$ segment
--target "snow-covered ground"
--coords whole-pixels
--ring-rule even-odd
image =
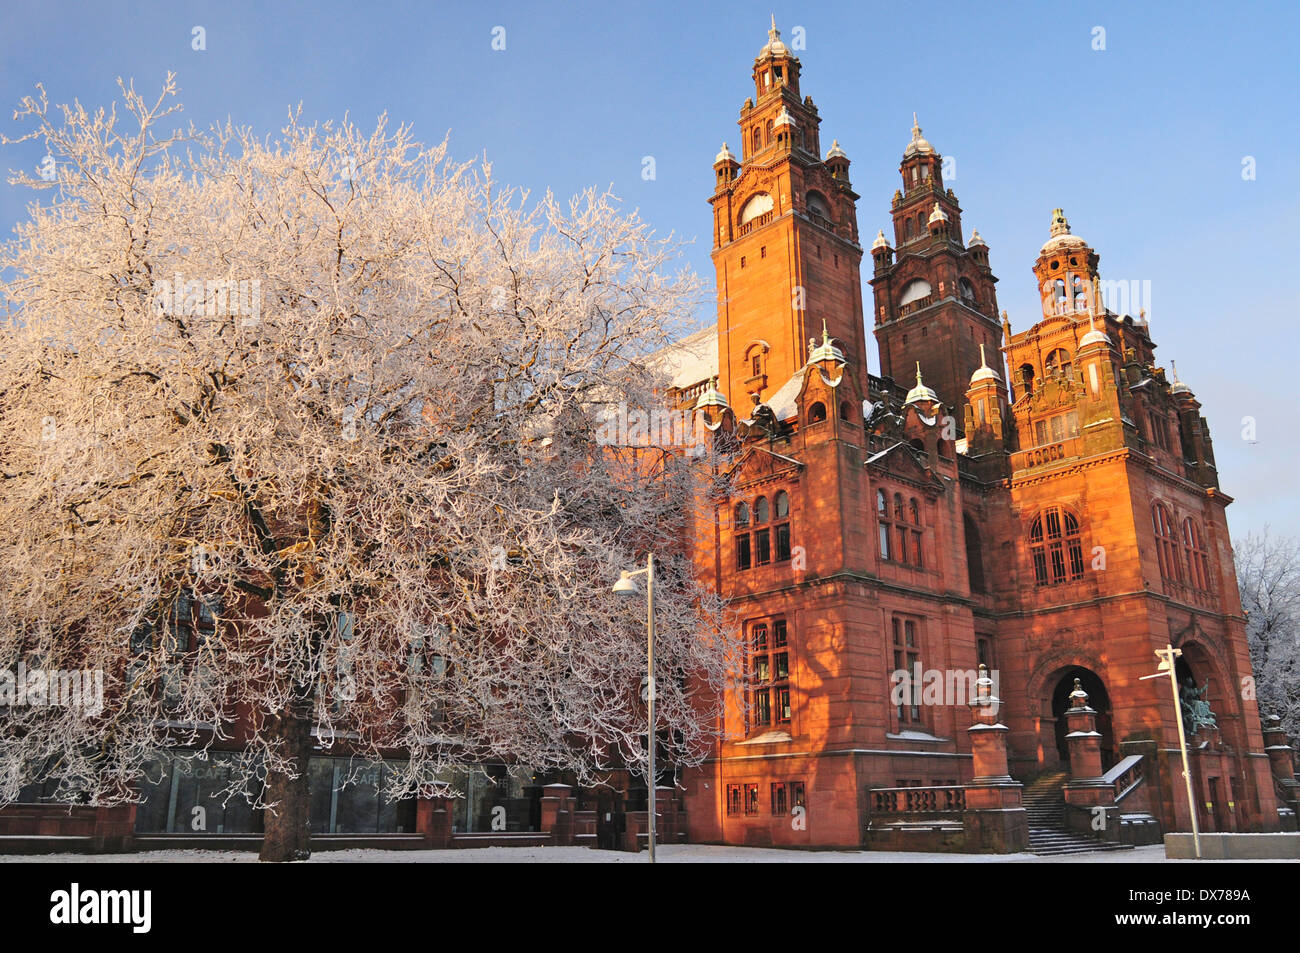
[[[657,848],[658,863],[918,863],[1166,863],[1163,845],[1141,847],[1133,850],[1043,857],[1028,854],[996,855],[870,851],[810,851],[702,845],[673,845]],[[649,855],[599,850],[582,847],[494,847],[472,849],[400,851],[361,849],[316,852],[311,858],[311,863],[646,863]],[[91,863],[103,862],[158,863],[256,863],[254,852],[195,850],[160,850],[123,854],[96,854],[0,855],[0,862]],[[1170,863],[1198,862],[1171,859]]]

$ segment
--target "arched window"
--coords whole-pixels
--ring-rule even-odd
[[[1187,578],[1190,585],[1198,591],[1207,592],[1211,591],[1208,558],[1199,527],[1193,518],[1189,517],[1183,521],[1183,534],[1184,552],[1187,568]]]
[[[819,423],[827,420],[827,412],[824,404],[820,402],[816,402],[811,407],[809,411],[809,423]]]
[[[893,497],[894,507],[894,513],[895,519],[901,522],[904,520],[904,507],[902,495],[896,492]]]
[[[1083,575],[1083,560],[1081,534],[1077,518],[1067,510],[1059,507],[1048,507],[1034,519],[1030,530],[1029,541],[1036,585],[1042,586],[1059,584],[1080,579]]]
[[[1066,288],[1064,280],[1057,278],[1053,284],[1053,293],[1054,299],[1058,306],[1058,311],[1061,303],[1065,301],[1066,297]]]
[[[1073,305],[1075,311],[1083,311],[1087,310],[1087,286],[1083,280],[1079,275],[1073,276],[1071,291],[1072,291]]]
[[[913,237],[913,224],[912,220],[909,216],[904,223],[904,241],[910,241]]]
[[[771,563],[771,530],[763,525],[768,523],[770,516],[770,509],[769,502],[766,497],[761,496],[755,501],[754,510],[754,523],[757,528],[753,534],[753,550],[754,564],[759,566]]]
[[[1156,536],[1158,558],[1162,579],[1179,584],[1184,582],[1179,553],[1179,537],[1174,519],[1170,511],[1164,504],[1157,502],[1152,507],[1153,528]]]
[[[772,197],[769,193],[762,192],[754,195],[746,201],[742,208],[738,222],[739,225],[744,225],[773,210],[774,204]]]
[[[847,421],[852,419],[852,403],[849,401],[842,401],[840,405],[840,418]]]
[[[775,562],[781,562],[788,561],[791,557],[791,549],[790,503],[787,491],[781,490],[776,494],[774,503],[775,515],[773,530],[775,541]]]
[[[909,502],[909,516],[911,524],[918,526],[920,525],[920,518],[918,502],[914,497]]]
[[[829,220],[830,216],[830,212],[829,205],[824,195],[816,190],[809,190],[806,195],[806,206],[809,213]]]
[[[1064,348],[1056,348],[1049,353],[1044,364],[1045,374],[1050,377],[1058,370],[1067,378],[1072,378],[1072,363],[1070,354]]]
[[[1022,386],[1025,394],[1032,394],[1035,375],[1034,367],[1027,363],[1022,365],[1019,370]]]
[[[887,560],[891,558],[891,524],[889,520],[889,513],[887,496],[884,490],[877,490],[877,498],[879,554],[881,558]]]
[[[753,132],[753,146],[752,148],[753,152],[759,152],[762,146],[762,135],[760,129],[755,128]]]
[[[970,516],[964,514],[965,543],[969,584],[972,592],[982,593],[986,591],[982,561],[982,546],[978,528]]]
[[[747,503],[742,501],[736,505],[735,514],[735,525],[738,527],[748,527],[750,519],[750,511]]]

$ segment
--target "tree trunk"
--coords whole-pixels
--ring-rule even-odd
[[[312,745],[310,732],[311,720],[305,713],[311,710],[309,705],[294,705],[283,714],[275,717],[269,727],[271,734],[282,742],[285,754],[293,760],[298,776],[291,778],[281,772],[269,772],[267,779],[267,800],[276,806],[264,812],[264,837],[259,860],[269,862],[305,861],[310,858],[309,781],[309,761]]]

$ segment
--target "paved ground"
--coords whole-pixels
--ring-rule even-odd
[[[658,863],[898,863],[1084,863],[1095,864],[1172,863],[1222,863],[1218,861],[1165,860],[1163,845],[1143,847],[1134,850],[1042,857],[1028,854],[994,855],[870,851],[807,851],[698,845],[672,845],[657,849]],[[348,850],[316,852],[310,863],[646,863],[647,853],[634,854],[577,847],[508,848],[496,847],[437,851]],[[255,852],[192,850],[162,850],[125,854],[56,854],[25,856],[0,855],[0,862],[83,863],[123,862],[138,863],[244,863],[257,861]]]

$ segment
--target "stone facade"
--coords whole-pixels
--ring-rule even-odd
[[[1020,835],[988,811],[1019,810],[1019,783],[1063,769],[1072,772],[1067,801],[1101,807],[1107,818],[1150,813],[1166,831],[1190,829],[1169,679],[1140,680],[1157,669],[1156,648],[1180,647],[1177,676],[1195,685],[1217,720],[1189,735],[1202,830],[1275,831],[1280,810],[1252,691],[1244,622],[1208,427],[1190,388],[1158,367],[1146,321],[1112,312],[1101,298],[1097,253],[1074,233],[1059,208],[1033,270],[1043,309],[1018,333],[998,310],[988,248],[977,232],[964,239],[958,197],[943,184],[943,159],[914,122],[890,208],[895,237],[878,234],[871,249],[874,328],[882,374],[868,373],[856,207],[847,158],[836,143],[821,155],[818,108],[800,90],[801,66],[774,27],[753,66],[754,96],[741,107],[739,160],[726,145],[714,163],[713,250],[719,296],[716,332],[692,337],[693,347],[716,342],[716,362],[677,361],[673,392],[681,405],[707,408],[741,446],[732,493],[697,527],[694,548],[700,571],[730,601],[749,646],[746,689],[727,700],[726,737],[708,763],[683,778],[689,837],[696,841],[797,846],[854,846],[897,842],[900,829],[951,849],[1019,849]],[[972,729],[1002,743],[1008,778],[994,784],[973,763]],[[970,708],[978,666],[987,664],[999,709],[986,724]],[[1092,734],[1081,742],[1066,724],[1076,678],[1089,706]]]

